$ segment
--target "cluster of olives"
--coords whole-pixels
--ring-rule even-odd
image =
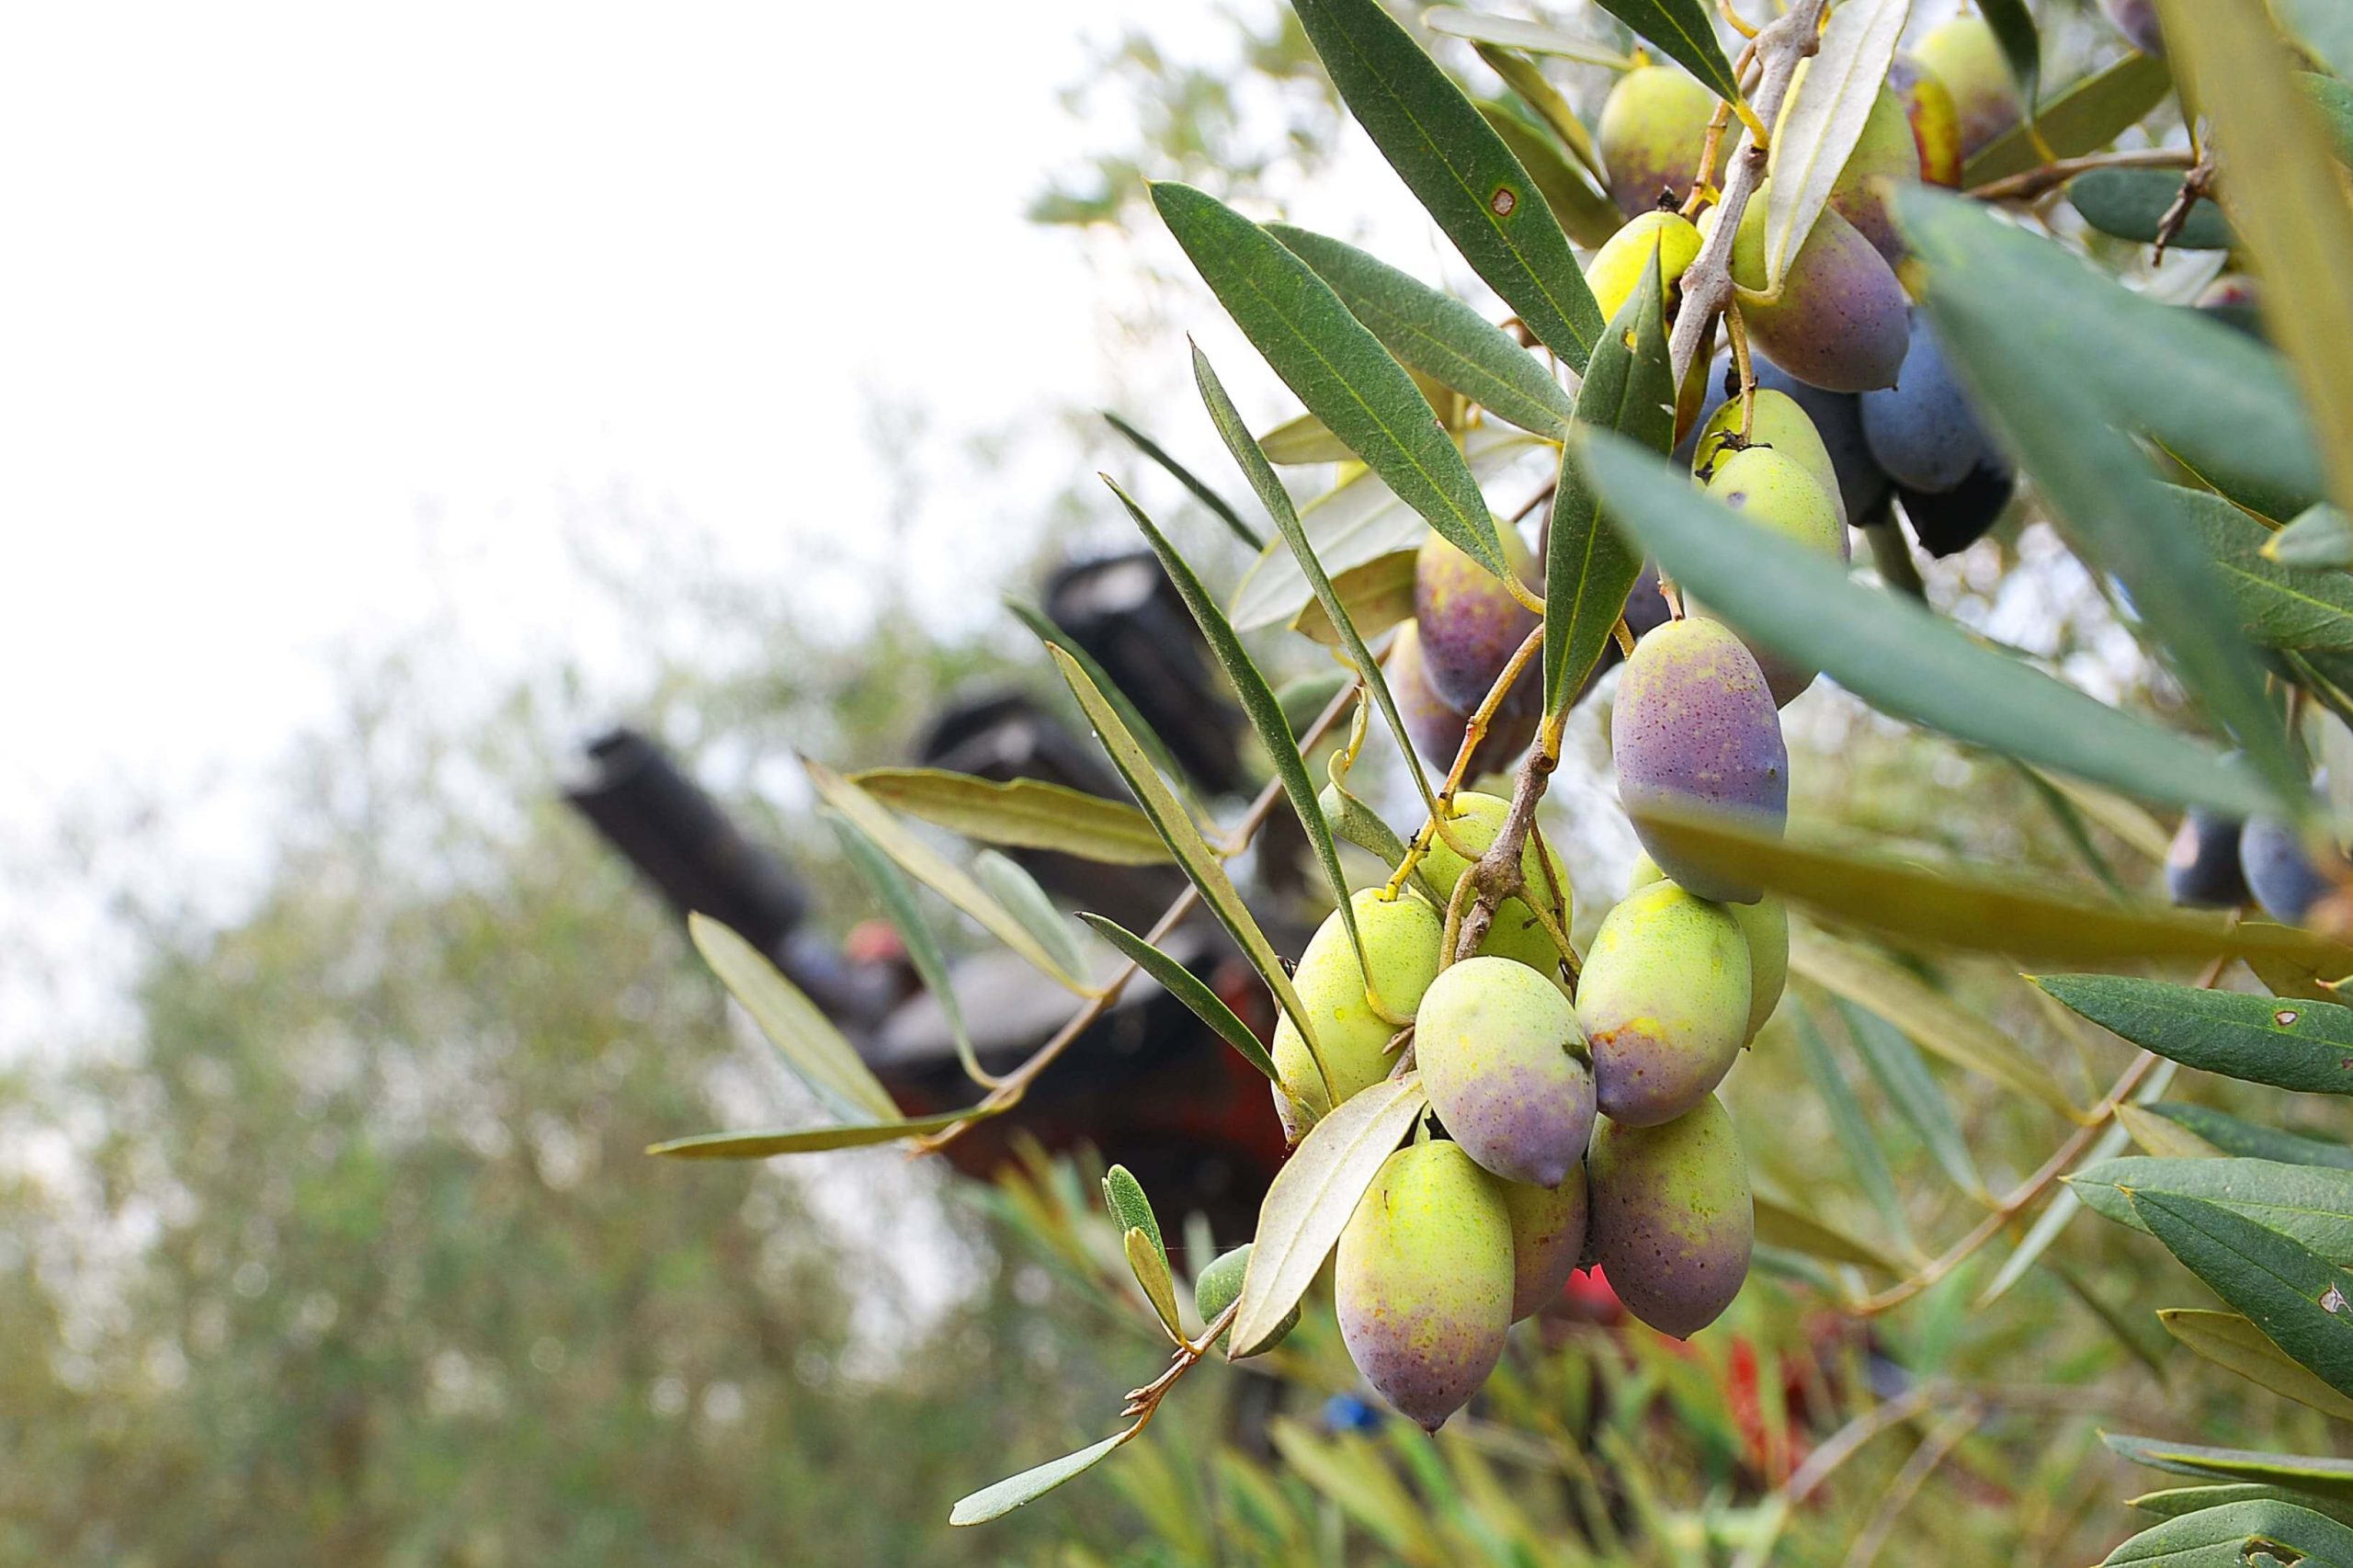
[[[2194,907],[2239,908],[2253,903],[2277,921],[2302,925],[2316,903],[2336,888],[2346,869],[2342,857],[2334,873],[2314,860],[2294,826],[2265,817],[2244,822],[2202,808],[2193,808],[2185,815],[2170,846],[2165,870],[2167,892],[2175,903]]]

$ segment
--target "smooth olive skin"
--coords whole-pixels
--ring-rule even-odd
[[[1763,889],[1677,852],[1645,827],[1639,813],[1653,804],[1740,816],[1762,831],[1779,833],[1787,820],[1789,758],[1770,690],[1753,655],[1730,630],[1704,618],[1690,618],[1661,627],[1639,642],[1621,676],[1610,732],[1620,796],[1650,856],[1670,878],[1698,896],[1718,902],[1754,903]]]
[[[1392,697],[1416,753],[1440,770],[1450,767],[1466,733],[1469,714],[1446,704],[1430,686],[1423,664],[1418,627],[1410,619],[1399,626],[1383,668]],[[1519,713],[1496,713],[1472,756],[1465,777],[1472,779],[1510,770],[1533,740],[1540,719],[1540,703]]]
[[[1385,1078],[1394,1064],[1387,1046],[1401,1028],[1375,1013],[1367,1002],[1365,976],[1337,911],[1326,918],[1308,942],[1292,978],[1294,988],[1308,1012],[1338,1102]],[[1350,900],[1381,1003],[1390,1012],[1411,1017],[1438,971],[1441,925],[1427,903],[1406,894],[1386,901],[1378,888],[1358,891]],[[1305,1042],[1288,1014],[1277,1025],[1270,1052],[1283,1085],[1318,1118],[1332,1109]]]
[[[1598,1126],[1588,1157],[1589,1210],[1588,1250],[1630,1312],[1659,1331],[1685,1339],[1714,1321],[1736,1297],[1746,1276],[1753,1244],[1754,1212],[1746,1166],[1736,1131],[1720,1102],[1711,1096],[1685,1116],[1655,1127],[1637,1128],[1605,1119]]]
[[[1605,99],[1595,131],[1596,145],[1608,176],[1609,196],[1630,218],[1657,209],[1662,194],[1671,192],[1677,204],[1687,195],[1700,161],[1707,125],[1717,101],[1705,86],[1676,67],[1649,64],[1624,74]]]
[[[1824,487],[1800,459],[1781,449],[1756,446],[1723,454],[1714,463],[1704,488],[1711,496],[1741,512],[1745,518],[1843,565],[1850,557],[1847,532],[1835,492]],[[1784,707],[1812,686],[1820,671],[1768,646],[1748,644],[1765,676],[1777,707]],[[1697,601],[1686,601],[1693,614],[1712,614]]]
[[[1254,1244],[1246,1243],[1211,1260],[1200,1272],[1195,1282],[1195,1308],[1204,1328],[1230,1306],[1241,1292]],[[1300,1321],[1301,1311],[1296,1305],[1284,1319],[1265,1348],[1271,1348],[1292,1331]]]
[[[1941,494],[1957,488],[1978,468],[2001,462],[2000,454],[1978,416],[1927,321],[1915,316],[1905,358],[1895,386],[1860,394],[1860,422],[1865,442],[1874,460],[1898,485],[1914,492]]]
[[[1789,264],[1778,300],[1743,306],[1752,342],[1791,376],[1825,390],[1858,392],[1895,384],[1909,335],[1908,301],[1887,259],[1835,209],[1825,209]],[[1733,274],[1743,287],[1761,290],[1768,287],[1765,202],[1751,202],[1743,216],[1733,250]]]
[[[1510,959],[1551,976],[1557,974],[1562,957],[1523,897],[1514,897],[1498,904],[1489,932],[1478,949],[1479,954]],[[1449,831],[1467,850],[1479,855],[1492,846],[1508,816],[1509,801],[1501,796],[1466,790],[1455,797],[1456,814],[1449,820]],[[1551,881],[1546,880],[1546,863],[1531,833],[1522,851],[1522,879],[1540,902],[1549,902],[1551,889],[1557,887],[1562,902],[1562,928],[1566,930],[1574,907],[1567,877],[1555,858],[1550,861]],[[1470,862],[1442,837],[1434,841],[1422,864],[1430,883],[1449,897]]]
[[[1855,147],[1828,196],[1830,207],[1845,218],[1893,265],[1908,253],[1893,216],[1892,202],[1895,187],[1922,180],[1921,157],[1903,100],[1884,86],[1877,96]]]
[[[1774,1013],[1785,991],[1789,971],[1790,934],[1788,909],[1782,899],[1768,895],[1753,903],[1722,905],[1739,925],[1748,946],[1751,998],[1750,1014],[1742,1043],[1752,1042]],[[1638,856],[1628,880],[1629,893],[1663,880],[1664,875],[1647,855]]]
[[[1510,1322],[1515,1286],[1512,1227],[1501,1187],[1452,1142],[1435,1140],[1401,1149],[1388,1157],[1340,1236],[1335,1263],[1336,1301],[1342,1335],[1354,1364],[1389,1403],[1427,1429],[1434,1432],[1477,1392],[1500,1358]]]
[[[1762,358],[1754,360],[1757,389],[1787,396],[1803,412],[1831,462],[1843,514],[1851,526],[1864,526],[1873,518],[1890,493],[1890,481],[1870,454],[1861,436],[1859,396],[1811,387]],[[1712,368],[1701,418],[1711,422],[1730,400],[1732,386],[1736,383],[1729,354],[1719,358]],[[1704,426],[1677,447],[1677,458],[1698,470],[1698,444],[1706,432]]]
[[[1729,906],[1697,899],[1671,881],[1658,881],[1635,890],[1608,913],[1593,939],[1579,983],[1576,1015],[1591,1051],[1599,1108],[1614,1121],[1643,1126],[1660,1124],[1684,1115],[1715,1090],[1747,1040],[1752,997],[1748,938]]]
[[[1533,969],[1501,957],[1472,957],[1445,969],[1428,989],[1416,1019],[1415,1046],[1421,1082],[1448,1132],[1481,1167],[1506,1181],[1556,1187],[1585,1155],[1596,1112],[1595,1082],[1577,1011],[1552,982]]]
[[[1587,1179],[1580,1164],[1557,1186],[1548,1188],[1513,1182],[1499,1183],[1513,1233],[1514,1288],[1511,1314],[1514,1323],[1531,1316],[1558,1297],[1581,1261],[1588,1228]]]
[[[2018,87],[2000,46],[1989,26],[1980,15],[1958,16],[1934,28],[1921,40],[1913,56],[1948,91],[1956,112],[1961,154],[1964,160],[2020,123],[2022,110]]]
[[[1414,600],[1423,670],[1431,688],[1445,705],[1468,714],[1483,702],[1512,655],[1539,623],[1537,616],[1519,603],[1503,582],[1444,538],[1432,531],[1416,555]],[[1541,674],[1533,659],[1510,689],[1499,710],[1519,718],[1541,706]],[[1534,584],[1541,574],[1518,530],[1506,524],[1498,528],[1505,558],[1524,583]]]
[[[1886,87],[1898,97],[1913,135],[1924,182],[1947,187],[1957,187],[1961,183],[1964,160],[1958,108],[1948,88],[1913,55],[1899,53],[1891,64]]]
[[[1672,211],[1647,211],[1631,220],[1598,250],[1586,268],[1586,279],[1605,321],[1612,320],[1642,283],[1643,272],[1656,252],[1663,288],[1669,295],[1698,255],[1703,242],[1696,225]]]
[[[2294,828],[2272,819],[2257,818],[2246,822],[2240,837],[2240,860],[2245,881],[2254,899],[2270,917],[2290,925],[2302,925],[2316,903],[2335,886],[2327,872],[2313,860]]]
[[[2253,900],[2241,863],[2242,823],[2199,806],[2187,811],[2169,846],[2164,870],[2168,899],[2176,904],[2188,907],[2237,908]]]
[[[1836,465],[1819,430],[1802,404],[1786,392],[1760,387],[1755,396],[1746,438],[1741,436],[1742,406],[1736,398],[1721,399],[1698,435],[1688,460],[1694,475],[1704,483],[1711,480],[1718,466],[1744,450],[1767,449],[1796,462],[1835,503],[1839,503],[1840,522],[1847,521]]]

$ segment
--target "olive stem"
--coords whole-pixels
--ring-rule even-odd
[[[2085,172],[2106,167],[2145,168],[2189,168],[2196,162],[2194,152],[2185,147],[2125,150],[2060,159],[1972,187],[1965,193],[1972,199],[1988,201],[2033,199]]]

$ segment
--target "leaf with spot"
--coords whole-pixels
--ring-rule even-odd
[[[2165,1158],[2131,1155],[2091,1163],[2063,1178],[2096,1213],[2133,1229],[2146,1229],[2131,1202],[2136,1194],[2188,1198],[2224,1208],[2246,1220],[2287,1236],[2335,1265],[2353,1264],[2353,1172],[2241,1157]]]
[[[1529,120],[1513,103],[1490,99],[1478,103],[1479,113],[1523,165],[1560,226],[1579,244],[1597,249],[1621,227],[1625,219],[1613,201],[1560,146],[1554,136]]]
[[[1562,230],[1519,161],[1468,98],[1377,0],[1295,0],[1294,9],[1345,103],[1415,197],[1470,263],[1542,343],[1580,373],[1603,327],[1600,313]]]
[[[1500,577],[1508,573],[1493,518],[1461,452],[1407,373],[1313,268],[1263,229],[1203,192],[1172,182],[1152,186],[1152,197],[1166,224],[1239,326],[1304,403],[1441,535]]]
[[[2280,1350],[2341,1394],[2353,1392],[2353,1278],[2297,1243],[2220,1206],[2194,1199],[2135,1190],[2130,1199],[2149,1230],[2217,1295],[2245,1315]]]
[[[2250,995],[2118,976],[2077,974],[2038,976],[2033,983],[2079,1014],[2142,1048],[2195,1068],[2294,1091],[2353,1095],[2353,1009],[2336,1004]]]
[[[2320,1512],[2282,1500],[2255,1499],[2229,1503],[2166,1521],[2128,1540],[2106,1557],[2100,1568],[2247,1568],[2259,1558],[2282,1562],[2302,1562],[2313,1568],[2341,1568],[2353,1563],[2353,1529]]]
[[[1574,445],[1563,445],[1549,521],[1546,568],[1547,602],[1542,654],[1545,711],[1556,714],[1568,705],[1599,664],[1641,569],[1641,554],[1606,514],[1597,491],[1586,481]],[[1620,308],[1592,359],[1576,398],[1576,419],[1583,426],[1616,430],[1662,454],[1673,445],[1675,390],[1663,306],[1664,290],[1655,249],[1641,282]]]
[[[1464,303],[1345,243],[1286,224],[1268,224],[1266,231],[1306,262],[1335,291],[1347,308],[1399,360],[1471,399],[1504,420],[1540,436],[1557,438],[1574,410],[1569,395],[1529,350]]]

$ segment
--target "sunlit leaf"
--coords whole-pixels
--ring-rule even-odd
[[[732,928],[698,912],[688,915],[689,936],[713,972],[744,1006],[792,1070],[834,1113],[847,1118],[895,1119],[900,1109],[849,1042],[808,996],[779,971],[772,962]]]
[[[998,1112],[978,1106],[965,1109],[918,1118],[809,1129],[711,1133],[668,1141],[650,1146],[647,1153],[684,1159],[758,1159],[793,1153],[827,1151],[898,1142],[938,1132],[960,1122],[981,1119]]]
[[[2353,1530],[2319,1512],[2282,1501],[2253,1500],[2227,1504],[2159,1524],[2122,1543],[2105,1559],[2101,1568],[2246,1568],[2261,1555],[2282,1562],[2302,1561],[2317,1568],[2353,1563]]]
[[[1353,116],[1461,254],[1538,338],[1574,369],[1582,371],[1604,323],[1566,239],[1518,159],[1472,103],[1377,0],[1295,0],[1294,10]]]
[[[1766,186],[1765,251],[1768,288],[1780,285],[1790,262],[1803,244],[1848,161],[1885,80],[1910,9],[1910,0],[1847,0],[1831,10],[1816,56],[1805,62],[1787,97],[1771,146],[1771,176]]]
[[[2123,1104],[2116,1108],[2117,1121],[2144,1155],[2161,1158],[2210,1158],[2222,1156],[2224,1153],[2177,1122],[2135,1104]]]
[[[1185,966],[1108,918],[1084,913],[1079,917],[1182,1003],[1271,1082],[1279,1082],[1279,1074],[1260,1041],[1221,998]]]
[[[1141,866],[1168,863],[1168,852],[1146,818],[1131,805],[1040,779],[1021,778],[1001,782],[948,770],[924,767],[888,767],[864,770],[849,776],[852,781],[885,805],[969,838],[1006,846],[1054,851],[1101,863]]]
[[[1360,636],[1370,639],[1409,618],[1415,612],[1415,594],[1419,551],[1402,549],[1331,576],[1333,588]],[[1319,600],[1312,599],[1291,618],[1290,629],[1327,647],[1344,646],[1344,640]]]
[[[2353,1009],[2335,1004],[2251,995],[2118,976],[2083,974],[2040,976],[2034,983],[2078,1013],[2137,1045],[2194,1068],[2288,1089],[2331,1094],[2353,1094]]]
[[[2070,1100],[2046,1069],[2002,1031],[1902,968],[1859,948],[1803,930],[1793,930],[1790,955],[1791,972],[1880,1017],[1931,1052],[2073,1118],[2076,1113]]]
[[[953,1527],[985,1523],[1031,1501],[1088,1470],[1132,1437],[1141,1427],[1131,1427],[1086,1448],[999,1482],[962,1498],[954,1506],[949,1520]]]
[[[2306,509],[2268,539],[2262,550],[2266,557],[2287,567],[2353,569],[2353,517],[2339,508],[2324,503]]]
[[[1266,231],[1308,263],[1355,315],[1399,360],[1463,394],[1506,421],[1540,436],[1557,437],[1574,409],[1569,395],[1529,351],[1466,304],[1342,242],[1286,224],[1268,224]]]
[[[1109,484],[1154,551],[1225,674],[1274,768],[1326,880],[1361,971],[1370,973],[1347,881],[1330,830],[1318,803],[1316,785],[1309,774],[1290,724],[1270,687],[1208,590],[1176,550],[1125,493]],[[1299,527],[1294,517],[1284,533],[1290,538]]]
[[[1421,20],[1432,31],[1472,41],[1564,58],[1621,71],[1631,69],[1633,62],[1625,55],[1592,40],[1541,23],[1475,12],[1455,6],[1436,6],[1424,12]]]
[[[1107,1212],[1122,1233],[1132,1231],[1142,1232],[1151,1246],[1165,1265],[1166,1247],[1155,1212],[1140,1182],[1125,1165],[1114,1164],[1107,1171],[1101,1182]]]
[[[1085,670],[1059,647],[1048,649],[1105,749],[1209,908],[1300,1028],[1312,1054],[1317,1051],[1311,1017],[1297,996],[1288,972],[1231,881],[1221,859],[1212,853],[1188,815]]]
[[[2008,272],[1982,265],[1983,259],[2043,244],[1972,202],[1906,189],[1898,198],[1904,229],[1927,264],[1926,304],[1946,355],[2006,437],[2081,554],[2125,585],[2144,631],[2163,646],[2182,683],[2238,741],[2250,767],[2272,786],[2282,815],[2301,812],[2307,790],[2304,775],[2266,693],[2262,670],[2239,631],[2214,564],[2188,531],[2147,526],[2164,506],[2164,493],[2143,454],[2113,423],[2113,405],[2080,381],[2076,369],[2086,356],[2044,335],[2041,323],[2017,311]]]
[[[1483,61],[1503,79],[1517,97],[1558,140],[1574,160],[1580,177],[1594,199],[1613,208],[1599,184],[1607,176],[1592,137],[1574,108],[1532,61],[1492,42],[1481,41],[1473,46]],[[1575,229],[1570,228],[1571,239],[1579,239]]]
[[[1132,1274],[1167,1334],[1174,1339],[1182,1339],[1184,1334],[1167,1259],[1156,1237],[1135,1226],[1123,1233],[1123,1250]]]
[[[1120,416],[1108,411],[1102,411],[1104,419],[1144,455],[1165,471],[1216,516],[1238,540],[1254,550],[1264,548],[1265,540],[1235,512],[1232,506],[1145,434]]]
[[[2150,1231],[2216,1294],[2244,1314],[2280,1350],[2340,1392],[2353,1392],[2353,1301],[2346,1295],[2353,1278],[2290,1238],[2255,1223],[2234,1210],[2203,1200],[2135,1189],[2129,1199]]]
[[[2287,1357],[2251,1322],[2240,1313],[2192,1309],[2160,1309],[2156,1315],[2168,1333],[2197,1354],[2270,1391],[2340,1419],[2353,1420],[2353,1402]]]
[[[2288,1236],[2334,1265],[2353,1264],[2353,1171],[2236,1157],[2160,1158],[2133,1155],[2090,1164],[2063,1178],[2097,1214],[2135,1229],[2146,1229],[2132,1202],[2149,1195],[2194,1200],[2225,1209],[2253,1223]]]
[[[1086,649],[1038,609],[1009,597],[1003,601],[1009,611],[1045,645],[1062,650],[1081,666],[1120,717],[1124,725],[1165,776],[1177,782],[1181,792],[1186,776],[1174,754],[1116,683]]]
[[[1842,566],[1764,528],[1738,526],[1735,514],[1625,438],[1595,430],[1580,433],[1581,461],[1620,524],[1638,535],[1668,575],[1729,622],[1793,660],[1820,668],[1876,708],[2002,752],[2154,799],[2208,804],[2240,816],[2260,814],[2274,803],[2254,774],[2205,745],[2088,697],[2014,657],[1991,650],[1910,597],[1852,582]]]
[[[2353,337],[2353,291],[2342,287],[2341,267],[2353,250],[2353,219],[2317,113],[2303,93],[2281,90],[2292,63],[2261,0],[2158,0],[2167,48],[2196,83],[2200,106],[2211,119],[2226,176],[2221,184],[2224,205],[2263,282],[2260,301],[2266,319],[2297,371],[2304,400],[2319,423],[2321,454],[2331,476],[2330,499],[2353,508],[2353,363],[2341,350]]]
[[[1383,1081],[1356,1094],[1316,1124],[1276,1176],[1264,1200],[1230,1341],[1229,1356],[1240,1359],[1261,1351],[1281,1332],[1285,1319],[1304,1294],[1383,1162],[1404,1138],[1428,1103],[1416,1076]]]
[[[1266,432],[1259,439],[1270,460],[1282,465],[1303,465],[1354,462],[1356,455],[1312,414],[1302,414]]]
[[[1572,700],[1601,660],[1641,568],[1641,557],[1605,513],[1598,495],[1583,476],[1574,448],[1563,446],[1548,528],[1543,659],[1545,710],[1556,713]],[[1641,283],[1621,306],[1595,353],[1576,399],[1576,418],[1585,427],[1614,429],[1662,454],[1673,445],[1675,389],[1663,312],[1663,285],[1654,249]]]
[[[2172,87],[2172,76],[2164,60],[2130,52],[2115,63],[2070,85],[2055,97],[2040,105],[2034,123],[2015,126],[1968,159],[1963,173],[1962,185],[1972,187],[2035,168],[2046,160],[2035,142],[2038,132],[2053,155],[2063,157],[2083,155],[2107,147],[2164,101]]]

